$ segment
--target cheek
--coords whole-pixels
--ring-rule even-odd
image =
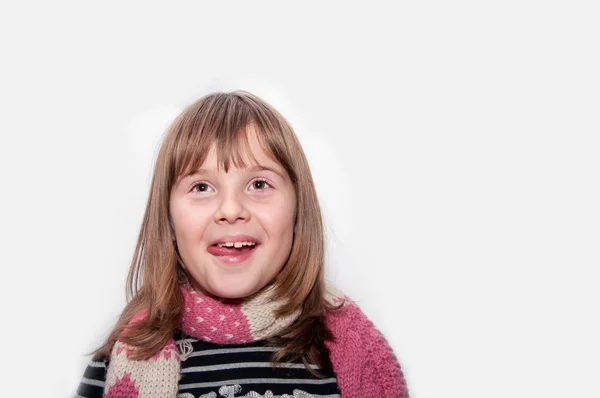
[[[172,214],[173,221],[175,226],[175,230],[178,240],[185,241],[192,241],[202,239],[205,230],[207,225],[207,218],[200,210],[194,209],[196,210],[181,208],[175,210]]]
[[[267,212],[262,216],[263,224],[268,230],[267,232],[271,232],[271,237],[274,234],[280,235],[285,235],[292,232],[294,224],[294,214],[293,209],[279,208],[278,211],[272,211]]]
[[[192,222],[189,218],[184,221],[180,223],[180,227],[177,230],[178,235],[180,236],[181,240],[188,241],[194,241],[202,237],[203,229],[200,224]]]

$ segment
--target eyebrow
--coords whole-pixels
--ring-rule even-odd
[[[273,168],[266,166],[260,165],[256,165],[252,167],[247,169],[248,172],[265,171],[270,171],[278,175],[278,176],[284,180],[286,179],[284,175],[279,171],[274,168]],[[187,176],[190,177],[197,174],[209,174],[215,171],[213,170],[203,169],[201,168],[190,174]]]
[[[247,170],[251,172],[260,171],[270,171],[276,174],[281,178],[285,180],[285,176],[280,172],[274,168],[273,168],[266,166],[258,165],[256,165]]]

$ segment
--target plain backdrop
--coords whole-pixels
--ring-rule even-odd
[[[2,396],[72,397],[92,351],[108,334],[125,302],[125,280],[145,205],[153,159],[164,128],[182,108],[207,92],[245,89],[267,100],[286,117],[300,138],[310,162],[327,225],[327,278],[351,295],[390,342],[402,365],[412,398],[457,397],[600,397],[599,293],[600,239],[600,46],[599,9],[594,1],[458,1],[352,2],[168,2],[66,2],[3,3],[0,7],[0,173],[1,293]]]

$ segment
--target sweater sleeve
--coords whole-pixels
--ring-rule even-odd
[[[77,398],[102,398],[108,365],[108,361],[97,361],[91,360],[85,370],[75,396]]]
[[[392,349],[384,336],[364,314],[356,304],[348,304],[339,311],[328,314],[327,324],[335,337],[333,341],[326,343],[330,351],[330,355],[342,394],[343,398],[364,397],[374,397],[407,398],[408,394],[406,383],[399,363]]]

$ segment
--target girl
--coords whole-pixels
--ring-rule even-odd
[[[77,390],[77,397],[154,397],[205,398],[228,397],[407,397],[407,389],[400,366],[386,340],[356,305],[324,281],[324,240],[321,213],[308,163],[296,135],[284,117],[262,99],[244,91],[206,95],[185,109],[170,126],[159,151],[143,221],[127,282],[128,302],[111,334],[94,355]]]

